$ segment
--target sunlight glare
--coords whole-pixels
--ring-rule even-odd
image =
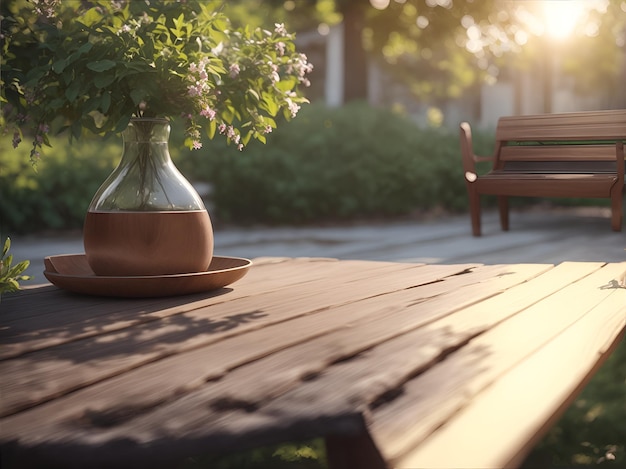
[[[390,4],[390,0],[370,0],[370,4],[375,8],[379,10],[383,10],[387,8]]]
[[[557,39],[563,39],[571,34],[583,15],[583,2],[580,0],[544,0],[543,5],[543,13],[547,34]]]

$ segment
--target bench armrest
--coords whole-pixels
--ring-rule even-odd
[[[462,122],[460,125],[460,137],[461,151],[463,163],[463,167],[466,180],[472,182],[477,178],[475,166],[476,162],[491,161],[495,160],[493,156],[487,157],[475,155],[473,151],[471,128],[468,122]]]

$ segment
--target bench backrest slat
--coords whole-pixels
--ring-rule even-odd
[[[549,141],[560,141],[569,140],[573,141],[594,140],[626,140],[626,109],[620,110],[579,112],[525,116],[516,116],[500,117],[495,137],[498,142]]]
[[[511,161],[611,161],[615,161],[616,157],[616,148],[614,143],[610,143],[605,145],[593,144],[595,145],[535,145],[503,146],[500,150],[500,160],[504,162]]]
[[[615,161],[547,161],[538,162],[536,161],[510,161],[505,163],[502,169],[509,173],[516,172],[527,174],[612,174],[616,174],[617,170],[617,165]]]
[[[532,171],[538,170],[540,164],[549,162],[558,164],[545,169],[549,172],[560,168],[565,172],[592,172],[595,164],[598,172],[606,172],[608,167],[604,162],[617,160],[616,141],[626,141],[626,109],[618,110],[520,116],[509,116],[500,118],[496,132],[496,148],[493,169],[500,170],[523,171],[524,167]],[[567,162],[577,163],[569,168],[563,164]],[[532,169],[528,166],[528,162],[533,162]],[[515,162],[523,162],[523,164],[511,165]],[[620,167],[614,165],[617,172]]]

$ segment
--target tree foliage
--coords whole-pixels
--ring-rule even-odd
[[[346,100],[366,98],[367,85],[366,60],[382,63],[419,98],[440,99],[460,96],[463,92],[484,80],[493,82],[500,78],[504,67],[523,68],[530,63],[541,62],[543,53],[559,54],[564,72],[575,78],[576,91],[589,94],[604,90],[608,94],[615,94],[624,80],[623,68],[626,27],[626,2],[619,0],[575,2],[551,1],[558,4],[579,3],[586,6],[570,39],[556,50],[546,44],[548,33],[541,2],[501,0],[327,0],[236,0],[228,3],[243,12],[248,21],[262,21],[261,14],[270,20],[279,19],[298,31],[320,29],[343,21],[345,28],[344,63],[344,95]]]

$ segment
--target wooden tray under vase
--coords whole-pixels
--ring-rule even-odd
[[[96,276],[88,265],[85,254],[71,254],[67,255],[48,256],[44,260],[45,268],[44,275],[53,284],[60,288],[76,293],[101,296],[128,297],[156,297],[173,296],[210,291],[224,287],[242,278],[247,272],[252,264],[250,260],[242,258],[213,256],[212,260],[207,271],[194,273],[164,275],[160,276]]]

